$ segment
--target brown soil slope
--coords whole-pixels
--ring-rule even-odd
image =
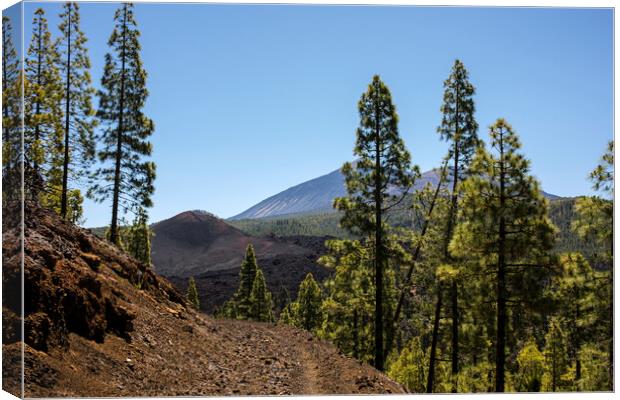
[[[212,319],[187,307],[182,297],[167,281],[88,232],[62,221],[48,211],[31,208],[26,217],[25,270],[26,330],[25,361],[25,397],[84,396],[150,396],[248,394],[389,393],[403,392],[403,388],[372,368],[342,355],[330,344],[294,328],[267,324]],[[19,361],[22,344],[14,334],[4,332],[4,388],[18,394],[19,384],[7,370]],[[19,270],[4,267],[3,286],[18,284]],[[16,231],[5,231],[3,237],[4,256],[13,254],[10,243],[15,243]],[[3,315],[10,315],[9,304],[3,310]]]
[[[254,237],[246,234],[222,220],[208,213],[199,211],[187,211],[153,225],[152,257],[156,272],[162,275],[184,277],[195,276],[208,271],[224,270],[238,267],[244,255],[248,244],[253,244],[258,258],[267,258],[284,255],[299,256],[309,254],[308,250],[297,245],[264,237]]]

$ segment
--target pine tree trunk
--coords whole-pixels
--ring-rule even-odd
[[[579,352],[581,347],[582,342],[578,332],[574,335],[575,340],[574,344],[575,370],[575,381],[577,384],[580,380],[582,375],[581,361]],[[580,309],[578,303],[575,309],[574,320],[575,325],[580,319]]]
[[[609,309],[609,348],[608,353],[609,371],[610,391],[614,391],[614,329],[614,325],[613,321],[614,317],[614,293],[614,278],[613,249],[613,241],[612,241],[610,254],[611,254],[610,281],[611,293],[611,297]]]
[[[126,47],[126,36],[127,6],[125,3],[124,7],[123,34],[121,56],[121,76],[119,102],[119,122],[117,134],[117,144],[115,166],[113,197],[112,218],[110,230],[110,241],[118,246],[119,241],[118,230],[118,213],[120,189],[120,171],[122,155],[123,114],[124,110],[125,84],[125,69]]]
[[[428,372],[426,392],[429,393],[433,393],[434,385],[435,370],[436,356],[436,352],[438,341],[439,328],[440,318],[442,303],[442,288],[440,283],[438,283],[438,290],[434,318],[432,335],[431,346],[429,361],[429,368]]]
[[[353,354],[354,358],[359,359],[359,342],[358,321],[358,312],[356,308],[353,313]]]
[[[581,380],[582,374],[581,361],[579,357],[579,355],[577,355],[576,358],[575,377],[575,381],[578,382]]]
[[[8,88],[7,63],[7,54],[8,49],[5,45],[7,41],[5,29],[2,29],[2,41],[3,45],[2,56],[2,64],[3,78],[2,82],[3,96],[7,95]],[[7,170],[11,168],[11,163],[12,157],[10,151],[12,147],[10,143],[9,130],[5,122],[3,125],[3,142],[8,150],[7,154],[7,158],[4,162]],[[8,120],[9,115],[8,112],[9,106],[3,108],[3,116],[5,120]]]
[[[452,384],[451,392],[456,393],[457,391],[459,367],[458,364],[459,350],[458,331],[459,323],[458,316],[459,318],[458,309],[458,293],[457,282],[453,281],[451,285],[451,291],[452,325],[452,353],[451,362]]]
[[[552,365],[552,391],[555,392],[556,390],[556,339],[554,335],[553,339],[552,356],[553,360]]]
[[[500,210],[499,227],[498,250],[497,290],[497,328],[496,351],[496,392],[504,392],[505,384],[504,380],[505,376],[505,353],[506,319],[506,277],[505,242],[506,236],[505,219],[502,214],[505,206],[505,177],[503,151],[503,136],[500,140]]]
[[[375,148],[376,152],[375,157],[375,186],[374,190],[375,210],[375,309],[375,354],[374,365],[377,370],[382,371],[384,370],[383,360],[383,280],[383,274],[384,258],[382,230],[382,195],[381,188],[383,183],[381,177],[381,157],[382,145],[380,136],[379,117],[380,111],[378,105],[378,98],[375,101]]]
[[[612,318],[612,331],[610,335],[609,344],[609,351],[608,349],[609,355],[609,374],[610,386],[609,390],[614,392],[614,360],[613,327],[613,316]]]
[[[411,279],[414,267],[419,257],[422,245],[422,241],[428,229],[432,215],[445,175],[447,164],[446,160],[441,170],[441,175],[430,204],[429,209],[425,218],[418,243],[413,253],[412,259],[399,298],[395,312],[391,321],[391,334],[387,337],[386,348],[384,354],[389,355],[392,349],[394,336],[399,319],[402,307],[407,290],[406,290],[411,283]]]
[[[71,3],[67,3],[69,8],[67,12],[68,18],[68,31],[67,54],[66,92],[65,130],[65,141],[63,167],[62,190],[61,197],[61,217],[65,220],[67,216],[68,174],[69,166],[70,126],[70,86],[71,38]]]
[[[456,221],[458,202],[457,189],[459,177],[459,142],[460,138],[459,127],[459,94],[457,85],[455,100],[455,122],[454,145],[453,185],[451,197],[451,206],[446,237],[445,255],[447,260],[451,259],[450,255],[448,251],[448,247]],[[459,369],[458,364],[459,351],[458,330],[458,289],[457,282],[453,281],[451,287],[451,301],[452,323],[452,338],[451,347],[452,351],[451,358],[452,392],[457,393],[457,378]]]

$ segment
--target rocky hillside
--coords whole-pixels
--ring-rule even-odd
[[[20,305],[9,296],[19,294],[19,230],[15,225],[3,224],[3,327],[3,387],[11,393],[28,397],[62,397],[155,396],[249,394],[395,393],[403,391],[402,387],[370,367],[342,355],[330,344],[294,328],[267,324],[212,319],[187,307],[184,299],[172,285],[149,269],[87,231],[60,220],[53,213],[28,204],[26,217],[24,266],[25,310],[25,345],[18,335]],[[25,357],[25,389],[20,392],[18,367],[23,346]]]
[[[253,244],[257,257],[264,259],[284,255],[303,256],[309,252],[301,246],[265,237],[253,237],[229,225],[223,220],[203,211],[187,211],[170,218],[152,225],[154,236],[152,242],[152,259],[157,273],[166,276],[186,277],[199,275],[209,271],[225,270],[239,267],[248,244]]]
[[[333,211],[332,203],[335,198],[344,196],[346,192],[344,178],[339,169],[330,173],[289,188],[262,201],[243,212],[230,218],[232,220],[252,219],[301,214],[319,214]],[[439,181],[439,169],[433,169],[422,174],[421,178],[416,181],[413,189],[420,189],[430,182],[434,187]],[[559,197],[557,196],[542,192],[548,199],[555,199]]]
[[[291,300],[296,298],[299,286],[308,273],[312,273],[314,278],[322,282],[331,272],[317,262],[318,258],[327,252],[323,243],[330,237],[294,236],[277,238],[272,236],[270,240],[279,241],[302,247],[307,251],[303,254],[283,254],[266,257],[259,255],[257,262],[263,271],[269,289],[272,293],[277,307],[283,293],[287,293]],[[226,301],[230,299],[239,285],[240,266],[233,269],[209,271],[194,276],[198,289],[201,309],[208,313],[212,313]],[[185,294],[188,282],[188,277],[168,276],[169,280]]]

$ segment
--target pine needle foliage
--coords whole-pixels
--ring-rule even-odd
[[[543,353],[545,360],[545,370],[542,379],[542,391],[552,392],[561,391],[568,391],[572,389],[570,382],[566,378],[570,363],[568,355],[568,345],[566,335],[562,328],[562,324],[559,318],[553,316],[549,322],[549,328],[545,336],[545,347]]]
[[[152,146],[148,139],[154,131],[154,123],[142,112],[148,96],[146,85],[147,74],[140,56],[139,32],[131,3],[123,3],[114,15],[115,26],[108,42],[111,50],[105,57],[105,65],[101,83],[102,89],[98,92],[99,104],[97,115],[102,124],[101,134],[98,138],[104,146],[98,154],[102,166],[92,175],[92,184],[87,195],[100,203],[110,198],[112,202],[112,214],[110,228],[110,241],[115,244],[119,244],[119,212],[135,211],[139,208],[148,208],[152,206],[151,196],[154,192],[155,164],[147,159],[152,153]]]
[[[76,185],[82,183],[95,159],[95,142],[94,131],[97,121],[94,117],[95,113],[90,100],[95,92],[91,85],[90,68],[90,62],[85,44],[87,40],[84,34],[80,29],[79,3],[68,2],[63,5],[63,11],[60,15],[60,21],[59,28],[61,35],[56,45],[59,51],[57,60],[61,87],[61,100],[64,104],[64,132],[62,163],[62,184],[60,196],[60,207],[59,214],[64,218],[75,221],[75,208],[82,197],[78,189],[69,189],[71,184]]]
[[[22,89],[23,75],[20,70],[20,60],[17,55],[13,40],[13,28],[9,17],[3,15],[2,20],[2,161],[2,180],[3,206],[10,200],[21,198],[21,157],[22,153],[21,140],[22,136],[21,123],[21,113],[23,104],[22,97]]]
[[[281,323],[292,325],[314,333],[323,324],[322,299],[322,291],[319,285],[314,279],[312,274],[308,273],[305,278],[300,284],[297,299],[284,308],[284,315],[280,317]]]
[[[509,315],[508,304],[518,300],[523,305],[533,306],[542,295],[543,283],[548,275],[548,253],[553,247],[555,236],[555,228],[548,218],[547,202],[541,194],[538,183],[529,173],[529,162],[519,153],[520,141],[512,128],[504,119],[499,119],[489,129],[492,153],[480,147],[472,163],[471,176],[463,182],[461,216],[463,222],[458,225],[450,246],[450,251],[457,256],[476,260],[475,265],[480,266],[479,275],[489,277],[495,289],[494,302],[496,307],[495,368],[495,390],[502,393],[505,389],[507,328]]]
[[[251,294],[258,269],[254,248],[252,244],[248,244],[244,258],[241,264],[239,286],[233,298],[236,305],[236,317],[240,319],[246,319],[250,318],[251,298]]]
[[[224,303],[217,313],[218,317],[233,318],[243,320],[253,320],[267,322],[271,322],[275,321],[273,313],[274,305],[272,295],[267,286],[264,275],[257,263],[254,248],[251,244],[248,244],[245,256],[241,264],[239,286],[231,299]]]
[[[340,224],[351,233],[363,237],[372,236],[374,241],[375,317],[375,354],[373,364],[379,371],[384,369],[384,348],[383,279],[390,254],[387,254],[385,213],[400,203],[418,175],[420,169],[411,167],[411,158],[398,131],[398,116],[389,90],[379,76],[375,74],[366,92],[362,94],[358,106],[360,121],[356,134],[354,154],[357,158],[356,163],[345,163],[342,168],[348,196],[335,199],[333,206],[344,213]]]
[[[270,291],[268,290],[262,270],[258,269],[255,277],[250,295],[250,306],[249,315],[252,320],[263,322],[273,322],[274,320],[272,309],[273,309],[272,296]]]
[[[60,106],[61,93],[59,72],[57,67],[58,53],[56,43],[52,40],[44,10],[40,8],[35,11],[32,26],[32,35],[25,59],[24,114],[24,162],[28,164],[28,174],[25,178],[26,191],[34,198],[40,200],[43,205],[52,208],[59,205],[62,174],[61,168],[63,147],[62,140],[62,112]]]
[[[597,331],[598,343],[606,345],[607,361],[607,374],[604,387],[611,390],[613,386],[614,352],[613,334],[614,284],[614,260],[613,255],[614,235],[613,222],[614,206],[613,202],[614,184],[614,142],[610,141],[600,163],[589,175],[593,189],[599,192],[600,196],[583,197],[578,199],[575,205],[576,216],[571,227],[583,241],[597,244],[599,251],[593,254],[592,261],[605,267],[598,273],[602,276],[596,280],[597,284],[596,292],[597,303],[596,307],[604,313],[604,317],[600,318]]]
[[[126,228],[124,228],[122,232],[124,249],[136,259],[146,265],[151,266],[151,238],[153,234],[148,223],[148,215],[145,209],[141,208],[137,212],[132,225]]]
[[[419,337],[414,337],[400,353],[398,359],[390,365],[387,373],[389,377],[402,384],[410,393],[423,393],[426,391],[427,375],[427,365],[428,353],[424,351]]]
[[[198,292],[195,280],[192,276],[189,279],[187,292],[186,296],[188,300],[193,307],[198,310],[200,309],[200,304]]]
[[[449,173],[452,179],[451,198],[451,204],[447,220],[444,241],[444,263],[452,264],[451,268],[456,270],[458,267],[447,250],[457,221],[458,205],[460,183],[468,174],[472,158],[480,144],[477,134],[478,126],[474,116],[475,108],[473,97],[475,89],[469,80],[469,75],[462,62],[457,59],[454,64],[450,75],[444,83],[444,97],[441,109],[442,115],[441,125],[437,129],[441,139],[447,141],[450,145],[448,156],[450,163]],[[456,392],[459,367],[459,320],[458,293],[459,283],[457,279],[452,279],[450,283],[450,310],[452,323],[451,334],[451,370],[453,377],[453,392]],[[434,373],[434,365],[429,369]],[[430,362],[434,364],[434,358]]]
[[[538,392],[541,390],[545,364],[545,359],[534,340],[531,337],[517,355],[517,362],[518,368],[516,374],[512,377],[513,381],[513,386],[516,391],[523,392]]]

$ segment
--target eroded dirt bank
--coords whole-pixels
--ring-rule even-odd
[[[341,355],[335,347],[295,328],[270,324],[213,319],[188,307],[180,294],[171,284],[125,254],[86,231],[59,220],[52,212],[30,206],[27,217],[25,250],[26,342],[25,397],[221,395],[391,393],[403,392],[402,387],[371,367]],[[19,359],[22,344],[14,332],[4,331],[3,353],[6,366]],[[3,272],[3,285],[15,285],[18,281],[18,271],[8,263]],[[4,231],[3,248],[5,255],[14,254],[15,232]],[[5,390],[17,393],[18,384],[12,374],[3,371]],[[10,316],[13,304],[4,302],[3,313]]]

